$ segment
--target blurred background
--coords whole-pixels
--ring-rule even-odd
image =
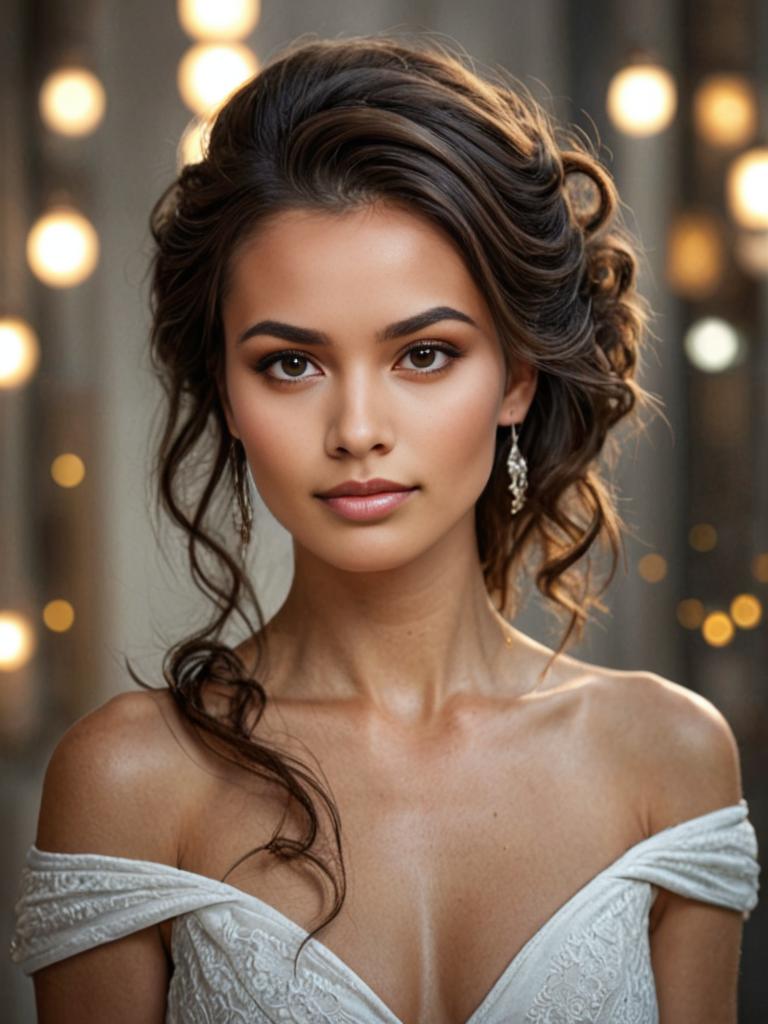
[[[144,678],[160,685],[165,648],[209,614],[186,572],[179,534],[154,522],[150,443],[161,395],[149,367],[147,279],[150,207],[184,162],[196,158],[207,118],[224,97],[282,46],[303,33],[337,37],[379,31],[428,31],[469,51],[480,69],[501,66],[524,80],[555,117],[588,133],[617,182],[628,223],[646,250],[639,283],[657,315],[640,382],[663,400],[668,424],[656,418],[645,436],[625,446],[616,476],[622,513],[631,529],[624,560],[604,599],[610,608],[570,653],[605,666],[653,671],[706,696],[726,715],[740,744],[744,791],[762,850],[768,850],[768,18],[767,0],[579,0],[316,0],[184,0],[159,4],[152,0],[4,0],[0,53],[0,252],[0,811],[5,839],[0,849],[0,938],[6,950],[24,850],[34,838],[43,772],[53,747],[69,724],[119,691],[135,688],[124,666],[126,655]],[[292,566],[288,536],[261,505],[251,563],[262,607],[271,616],[287,592]],[[740,983],[740,1022],[768,1021],[768,907],[758,904],[745,928]],[[4,1021],[34,1021],[32,982],[0,957]],[[552,647],[561,630],[533,592],[515,624]]]

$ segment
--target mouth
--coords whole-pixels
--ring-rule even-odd
[[[354,497],[414,490],[412,486],[381,478],[373,478],[365,481],[348,480],[324,492],[318,494],[317,496],[325,499],[329,498],[353,496]]]
[[[385,516],[407,502],[419,488],[403,488],[396,490],[382,491],[375,491],[368,494],[349,494],[325,496],[319,495],[320,500],[336,513],[349,520],[362,521],[374,520]]]

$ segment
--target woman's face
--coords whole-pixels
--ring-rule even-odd
[[[226,339],[225,405],[230,432],[242,440],[255,484],[265,504],[299,544],[323,561],[348,571],[378,571],[406,564],[456,529],[474,530],[474,507],[491,473],[497,426],[522,421],[535,391],[535,370],[524,366],[505,390],[505,363],[488,308],[451,242],[424,218],[397,207],[381,205],[339,215],[300,210],[281,213],[264,225],[235,255],[222,312]],[[366,519],[348,517],[317,495],[348,481],[366,481],[380,477],[413,489],[403,502]],[[402,323],[435,310],[428,325]]]

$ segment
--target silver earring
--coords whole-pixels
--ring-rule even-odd
[[[248,490],[247,480],[245,476],[245,461],[241,464],[237,457],[235,440],[233,438],[230,449],[230,456],[234,481],[234,486],[239,514],[233,509],[232,520],[235,532],[240,538],[240,547],[239,551],[241,563],[245,561],[253,520],[253,511]]]
[[[525,503],[525,494],[527,487],[527,463],[518,446],[515,424],[511,425],[511,446],[507,462],[507,468],[510,479],[510,483],[508,489],[512,495],[511,510],[511,516],[516,515],[523,507]]]

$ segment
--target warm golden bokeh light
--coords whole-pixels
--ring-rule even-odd
[[[694,94],[694,119],[698,134],[711,145],[721,147],[736,147],[745,145],[753,138],[757,128],[757,103],[754,88],[745,76],[732,74],[713,74],[703,80]]]
[[[735,631],[732,621],[725,612],[712,612],[706,616],[701,628],[703,639],[711,646],[719,647],[727,645],[733,638]]]
[[[75,615],[73,606],[67,601],[63,599],[56,599],[47,603],[44,608],[42,616],[45,624],[49,629],[55,632],[64,632],[70,629],[74,622]]]
[[[730,211],[736,222],[745,229],[760,231],[768,229],[768,147],[756,147],[744,153],[734,160],[727,172],[726,181],[726,190]]]
[[[667,561],[662,555],[651,553],[641,557],[638,561],[638,574],[647,582],[655,583],[664,579],[667,573]]]
[[[24,666],[31,658],[35,650],[36,640],[34,629],[27,617],[17,612],[3,609],[0,613],[0,671],[12,672]]]
[[[205,156],[211,124],[209,120],[201,118],[194,118],[188,124],[181,137],[177,152],[177,168],[179,172],[187,164],[200,162]]]
[[[58,485],[67,488],[75,487],[81,483],[85,475],[85,465],[80,457],[72,453],[65,453],[56,457],[51,464],[51,476]]]
[[[712,550],[716,547],[718,538],[717,531],[713,525],[708,523],[698,523],[691,527],[688,534],[689,545],[695,550],[701,552],[707,552]]]
[[[606,102],[607,111],[614,125],[621,131],[631,136],[644,137],[659,133],[671,123],[677,109],[677,91],[674,79],[666,69],[656,64],[638,64],[627,66],[614,75],[609,84]]]
[[[258,65],[254,54],[245,46],[238,44],[198,44],[188,49],[179,63],[177,77],[179,91],[185,104],[197,115],[208,116],[220,105],[241,85],[258,72]]]
[[[201,40],[234,40],[241,39],[253,31],[259,19],[261,11],[261,0],[177,0],[177,11],[179,22],[186,33],[193,38]]]
[[[758,582],[768,583],[768,551],[756,554],[752,561],[752,574]]]
[[[670,227],[667,242],[666,273],[668,283],[679,295],[695,299],[707,296],[715,290],[723,276],[724,260],[723,244],[718,220],[712,215],[704,213],[685,213],[676,216]]]
[[[699,599],[692,598],[682,600],[678,603],[676,612],[678,621],[682,626],[688,629],[698,629],[701,625],[704,619],[704,605]]]
[[[743,629],[753,629],[761,622],[763,611],[761,602],[754,594],[742,593],[733,598],[730,607],[730,615],[736,625]]]
[[[768,276],[768,228],[761,231],[739,231],[735,240],[735,253],[738,261],[742,268],[748,273],[759,277]]]
[[[69,287],[79,284],[90,276],[98,263],[99,251],[98,236],[92,224],[82,214],[71,208],[60,207],[41,216],[32,227],[27,238],[27,259],[32,270],[43,283],[55,287]]]
[[[0,388],[10,389],[21,387],[30,380],[38,366],[40,355],[40,346],[36,335],[29,324],[20,318],[7,317],[0,319]]]
[[[106,94],[101,82],[93,73],[82,67],[68,67],[58,69],[47,76],[42,85],[39,98],[39,107],[41,116],[48,129],[69,136],[83,136],[92,133],[102,121],[106,107]]]

